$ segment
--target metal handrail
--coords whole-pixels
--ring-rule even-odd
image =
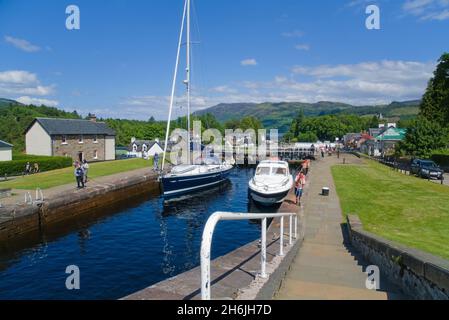
[[[262,220],[261,241],[261,269],[260,278],[267,278],[266,269],[266,241],[267,219],[272,218],[280,218],[280,250],[279,255],[283,257],[284,253],[283,249],[284,243],[284,217],[290,217],[289,230],[289,245],[293,245],[292,236],[292,224],[293,216],[295,219],[294,238],[297,239],[297,213],[282,213],[262,214],[242,213],[216,212],[208,219],[203,232],[201,248],[201,296],[202,300],[210,300],[211,294],[211,285],[210,266],[211,248],[213,235],[215,228],[219,221],[242,220]]]

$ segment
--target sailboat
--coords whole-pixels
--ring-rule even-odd
[[[221,184],[227,180],[229,175],[233,168],[233,165],[223,162],[216,157],[215,160],[207,159],[200,164],[192,163],[191,148],[190,149],[191,141],[190,119],[191,107],[191,11],[191,0],[185,0],[180,33],[179,37],[176,61],[170,101],[167,127],[165,143],[162,166],[162,172],[163,172],[168,149],[171,119],[174,103],[177,79],[184,31],[186,31],[186,45],[187,49],[186,56],[186,79],[183,83],[186,85],[187,105],[187,145],[189,146],[187,152],[187,163],[174,166],[168,173],[162,175],[161,180],[164,197],[176,197]]]

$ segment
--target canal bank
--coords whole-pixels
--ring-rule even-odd
[[[66,185],[43,191],[43,202],[38,193],[33,200],[34,192],[28,192],[3,200],[0,209],[0,241],[7,241],[19,237],[26,236],[26,234],[48,228],[55,224],[70,220],[80,216],[87,215],[92,211],[125,201],[132,197],[159,191],[159,186],[156,173],[149,169],[141,169],[128,172],[100,178],[90,181],[87,188],[79,190],[72,185]],[[27,203],[23,200],[28,196]]]

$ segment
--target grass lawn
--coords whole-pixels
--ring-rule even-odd
[[[72,183],[75,181],[74,174],[74,167],[56,170],[55,170],[34,175],[27,176],[4,182],[0,182],[0,188],[7,188],[18,189],[33,190],[37,188],[46,189],[57,186]],[[125,160],[97,163],[91,163],[89,170],[89,178],[96,178],[147,167],[151,169],[153,161],[151,159],[150,161],[141,159],[131,159],[129,160]]]
[[[331,167],[344,215],[355,214],[359,216],[366,230],[388,239],[449,259],[449,187],[395,172],[389,168],[369,160],[364,160],[365,165],[339,165]]]

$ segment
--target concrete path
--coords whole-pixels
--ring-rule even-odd
[[[308,187],[303,199],[303,210],[306,221],[305,240],[275,299],[324,300],[379,300],[404,298],[398,289],[391,285],[382,277],[380,291],[373,291],[366,289],[365,284],[367,276],[364,271],[369,264],[364,261],[350,245],[346,243],[342,225],[343,219],[338,197],[330,170],[331,166],[342,162],[342,158],[332,157],[321,159],[314,163],[308,178]],[[346,155],[346,163],[360,163],[361,160],[353,156]],[[330,187],[330,197],[324,197],[320,195],[322,187]]]

